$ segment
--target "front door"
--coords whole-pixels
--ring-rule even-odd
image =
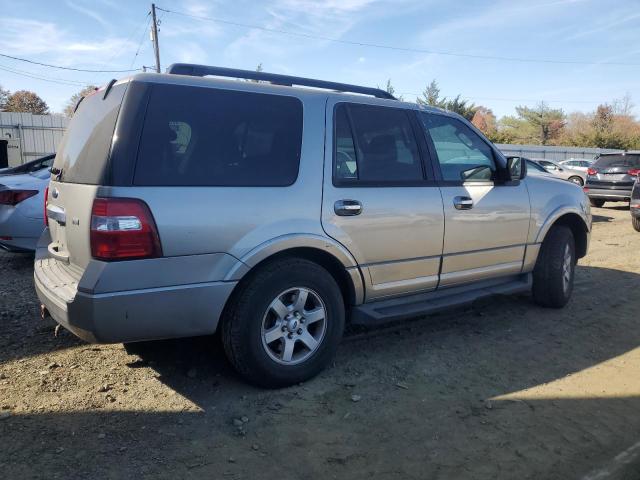
[[[442,198],[433,178],[429,178],[424,160],[427,145],[418,135],[423,134],[411,110],[384,106],[349,103],[337,103],[330,100],[327,106],[326,124],[325,171],[322,214],[322,225],[327,234],[344,245],[354,256],[361,268],[366,286],[366,300],[408,293],[432,290],[437,287],[442,249],[444,223],[443,218]]]
[[[505,181],[503,160],[489,143],[461,120],[447,114],[421,112],[419,115],[427,132],[430,145],[434,152],[434,165],[439,171],[445,218],[445,232],[440,286],[445,287],[490,278],[520,273],[522,268],[530,220],[530,204],[527,188],[524,182],[513,182]]]

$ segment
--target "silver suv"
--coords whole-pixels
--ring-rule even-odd
[[[46,204],[48,224],[37,249],[34,281],[44,312],[80,337],[91,342],[127,342],[211,334],[220,329],[225,351],[239,372],[254,383],[274,388],[306,380],[317,373],[333,358],[346,323],[374,325],[424,314],[491,295],[532,290],[535,302],[546,307],[564,307],[572,293],[575,263],[587,253],[591,223],[589,203],[579,186],[548,176],[526,176],[526,164],[518,157],[508,160],[474,127],[458,115],[399,101],[377,89],[279,75],[176,63],[164,74],[140,74],[108,85],[80,102],[55,159]]]

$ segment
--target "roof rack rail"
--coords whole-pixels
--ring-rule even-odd
[[[313,79],[255,71],[203,65],[182,63],[174,63],[168,67],[166,73],[193,76],[213,76],[245,79],[269,82],[273,84],[287,86],[297,85],[337,91],[370,95],[378,98],[391,99],[396,99],[392,94],[380,89]]]

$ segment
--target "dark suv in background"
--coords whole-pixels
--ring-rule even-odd
[[[632,220],[632,225],[636,231],[640,232],[640,175],[639,173],[632,191],[630,203],[630,209]]]
[[[631,197],[631,192],[637,176],[640,172],[640,151],[629,151],[622,153],[611,153],[601,154],[587,172],[587,178],[584,190],[589,197],[592,206],[602,207],[606,201],[629,201]]]

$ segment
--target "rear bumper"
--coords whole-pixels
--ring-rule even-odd
[[[589,198],[609,200],[610,201],[628,201],[631,196],[631,188],[606,189],[590,187],[588,184],[584,186],[589,190],[585,192]]]
[[[79,337],[89,342],[106,343],[130,342],[211,334],[215,332],[222,310],[236,283],[232,282],[214,282],[202,284],[167,287],[89,295],[78,291],[72,301],[66,301],[57,295],[38,275],[38,267],[36,261],[35,286],[38,297],[56,321]]]
[[[225,273],[239,261],[227,254],[213,254],[107,263],[92,260],[84,270],[64,264],[48,256],[47,245],[51,241],[46,229],[36,249],[34,272],[35,287],[38,298],[57,322],[84,340],[99,343],[117,343],[205,335],[214,333],[227,300],[238,282],[237,278],[226,279]]]

